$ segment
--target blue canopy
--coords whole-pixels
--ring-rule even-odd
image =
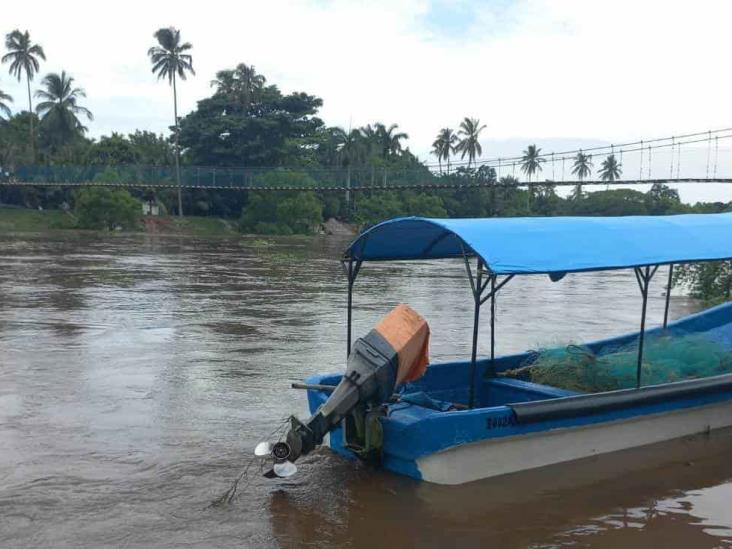
[[[590,217],[439,219],[412,217],[394,219],[379,224],[362,233],[345,251],[346,258],[362,261],[436,259],[462,256],[463,252],[480,257],[493,274],[557,273],[626,268],[649,265],[728,259],[732,258],[732,213],[661,216]]]

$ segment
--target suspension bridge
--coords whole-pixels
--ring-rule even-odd
[[[179,186],[174,167],[128,165],[100,166],[22,166],[0,170],[0,187],[111,187],[157,189],[172,188],[253,191],[298,191],[347,192],[410,189],[441,189],[483,187],[524,187],[538,185],[573,186],[580,185],[647,185],[657,183],[732,183],[732,152],[720,156],[720,143],[732,138],[732,127],[674,136],[539,154],[533,158],[540,167],[529,177],[525,170],[525,157],[521,155],[485,159],[470,163],[463,161],[452,162],[449,167],[430,163],[411,169],[393,169],[377,166],[364,166],[327,169],[302,167],[250,168],[181,166]],[[621,175],[603,179],[599,178],[599,161],[612,154],[620,165]],[[589,157],[595,164],[590,176],[577,177],[574,163],[580,153]]]

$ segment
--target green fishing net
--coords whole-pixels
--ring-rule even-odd
[[[638,346],[636,341],[629,344],[605,349],[596,354],[587,347],[575,345],[532,351],[529,358],[516,369],[501,372],[502,376],[526,380],[573,391],[589,393],[636,387]],[[732,351],[700,334],[677,336],[660,334],[646,337],[641,375],[641,385],[650,385],[722,374],[732,372]]]

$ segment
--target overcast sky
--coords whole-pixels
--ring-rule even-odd
[[[2,32],[26,28],[48,54],[41,73],[65,69],[87,90],[87,105],[96,115],[89,127],[92,136],[140,128],[163,132],[172,121],[171,89],[152,75],[146,52],[158,27],[172,25],[181,29],[183,39],[192,43],[196,75],[179,88],[181,113],[190,111],[198,100],[212,93],[209,84],[216,71],[245,61],[286,92],[303,90],[323,98],[322,118],[330,125],[357,126],[378,121],[397,124],[410,135],[408,145],[420,158],[427,158],[434,135],[444,126],[456,127],[464,116],[479,117],[487,126],[482,139],[485,157],[515,154],[533,141],[545,150],[661,136],[732,126],[731,104],[732,1],[620,0],[452,0],[287,1],[185,2],[127,0],[123,2],[35,0],[9,3],[3,11]],[[0,74],[0,88],[16,97],[16,107],[26,107],[25,91],[3,70]],[[732,153],[724,151],[719,168],[732,172]]]

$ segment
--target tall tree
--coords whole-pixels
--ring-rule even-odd
[[[26,77],[28,100],[29,123],[29,130],[31,149],[31,156],[35,160],[35,151],[33,118],[32,114],[33,112],[30,83],[40,68],[39,59],[46,60],[43,48],[37,44],[33,44],[28,31],[22,32],[16,29],[6,35],[5,45],[8,52],[1,59],[2,63],[10,62],[9,70],[10,74],[16,76],[19,82],[24,72]]]
[[[294,165],[310,162],[307,158],[328,154],[333,164],[338,164],[338,143],[334,132],[324,130],[322,121],[315,115],[322,102],[320,98],[299,92],[283,95],[275,85],[266,85],[252,97],[250,105],[244,105],[236,93],[230,94],[217,90],[212,96],[200,100],[192,112],[181,118],[179,125],[180,145],[192,163],[208,166],[226,167],[241,166],[253,167]]]
[[[74,87],[74,78],[63,71],[59,73],[49,73],[42,79],[42,86],[46,89],[40,89],[35,92],[35,97],[41,100],[36,107],[36,111],[41,119],[41,124],[46,127],[50,141],[56,145],[67,143],[76,137],[85,133],[87,129],[82,123],[79,116],[84,116],[89,120],[93,120],[93,116],[90,110],[78,104],[78,99],[86,97],[84,90],[78,87]]]
[[[450,156],[456,152],[456,145],[459,139],[452,128],[442,128],[433,143],[433,154],[437,155],[441,171],[441,164],[442,160],[446,161],[447,167],[447,172],[449,175],[450,169]]]
[[[363,135],[360,130],[354,129],[347,131],[341,128],[337,128],[336,133],[336,137],[339,142],[338,150],[340,159],[342,165],[347,168],[346,175],[346,188],[345,197],[346,207],[350,208],[351,169],[353,165],[363,159],[367,151],[368,144],[364,142]]]
[[[461,153],[461,159],[468,155],[468,169],[478,155],[482,155],[482,148],[479,142],[479,135],[486,126],[480,124],[480,120],[467,117],[461,122],[459,133],[462,137],[454,150]]]
[[[622,171],[622,165],[617,160],[614,154],[610,154],[601,164],[601,168],[599,174],[602,181],[612,182],[620,178]]]
[[[408,139],[408,134],[403,132],[397,132],[398,124],[392,124],[387,128],[383,123],[375,123],[375,131],[377,142],[379,143],[381,156],[385,159],[390,155],[397,155],[402,151],[401,144],[401,140]]]
[[[7,103],[13,102],[13,98],[9,95],[0,90],[0,113],[3,113],[10,118],[11,114],[11,110]]]
[[[439,171],[442,175],[442,162],[443,146],[438,136],[438,138],[433,142],[432,147],[431,154],[437,157],[438,161]]]
[[[571,173],[576,175],[580,182],[575,189],[574,198],[580,198],[582,195],[582,182],[591,172],[593,165],[591,160],[592,156],[585,154],[581,151],[579,151],[576,156],[574,161],[573,168]]]
[[[537,148],[535,144],[533,144],[528,146],[526,150],[523,151],[523,156],[521,160],[521,171],[527,175],[530,183],[533,174],[540,172],[542,168],[541,164],[546,160],[540,156],[541,152],[541,148]]]
[[[192,56],[188,52],[193,48],[189,42],[181,43],[180,31],[172,27],[158,29],[154,35],[159,45],[151,47],[148,51],[148,55],[152,63],[152,72],[157,75],[159,79],[167,78],[173,89],[174,111],[175,153],[176,181],[178,188],[178,215],[183,216],[182,205],[180,170],[179,123],[177,111],[177,97],[176,76],[185,81],[188,73],[195,74],[192,64]]]
[[[216,73],[216,78],[211,82],[211,86],[216,87],[217,93],[222,94],[227,97],[242,104],[246,108],[258,101],[265,86],[266,82],[266,78],[262,75],[256,72],[254,65],[247,65],[244,63],[240,63],[233,69],[221,70]]]
[[[348,131],[341,128],[336,128],[336,137],[339,143],[338,148],[340,160],[341,164],[345,167],[349,167],[363,160],[365,151],[361,130],[355,129]]]

